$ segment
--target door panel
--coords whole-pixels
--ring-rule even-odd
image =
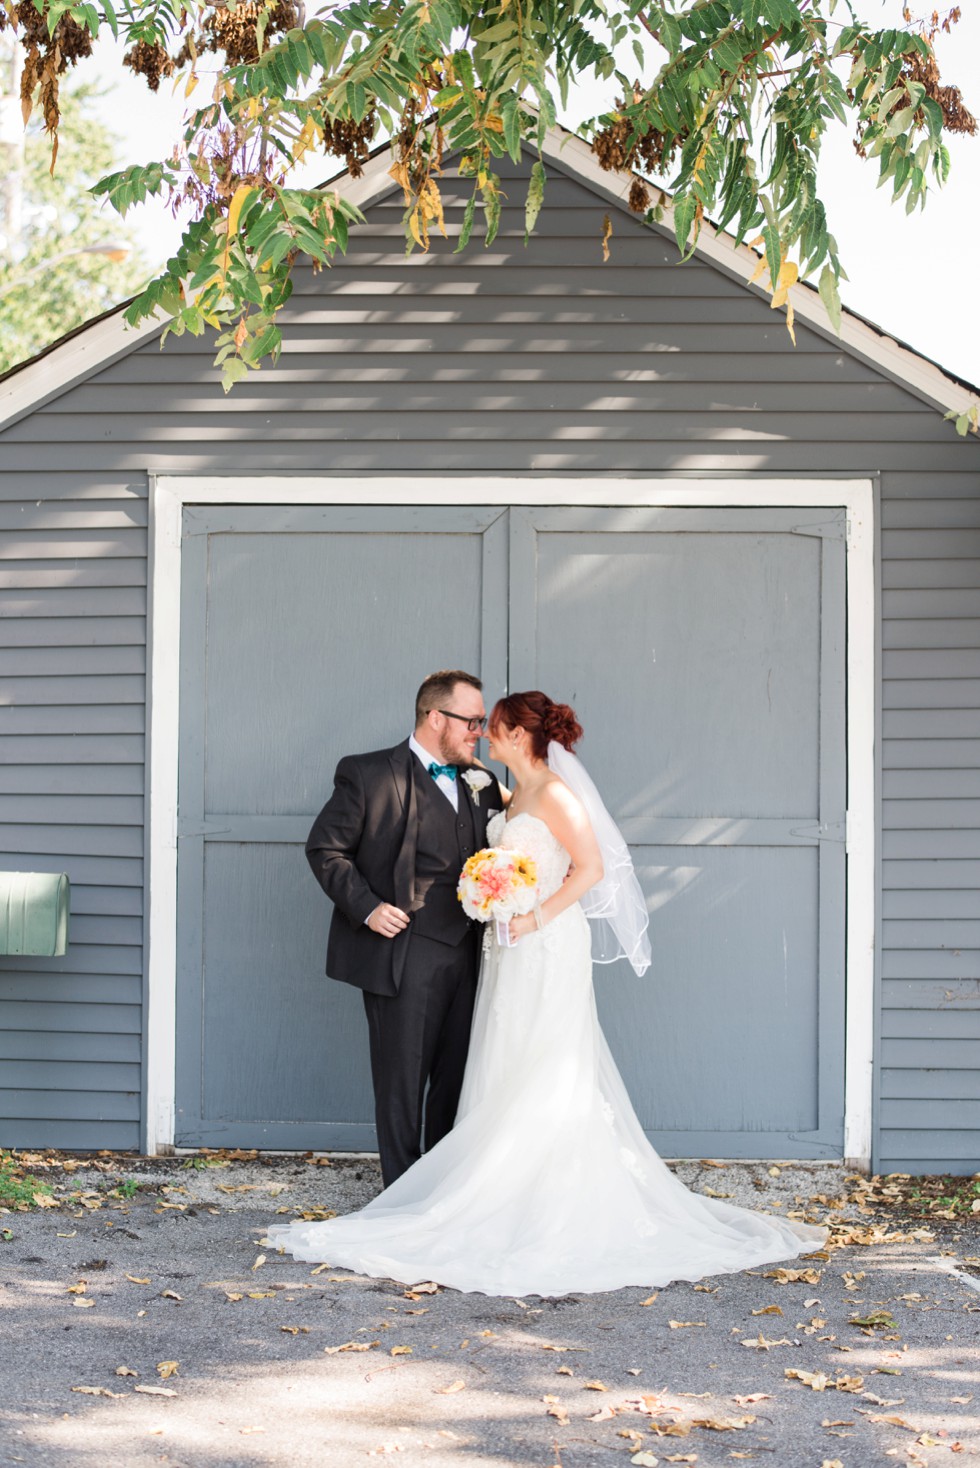
[[[633,850],[651,909],[652,969],[638,982],[624,963],[596,971],[601,1018],[646,1130],[666,1155],[839,1156],[843,1140],[844,762],[844,514],[819,510],[527,509],[511,514],[511,688],[540,687],[573,703],[587,732],[579,749]]]
[[[186,510],[183,541],[181,735],[178,843],[178,1047],[177,1144],[366,1149],[375,1145],[367,1039],[360,994],[322,973],[331,906],[310,875],[303,848],[313,817],[331,791],[335,766],[342,754],[394,744],[411,732],[415,690],[425,673],[446,665],[484,671],[490,687],[503,687],[505,672],[506,524],[500,509],[437,510],[348,508],[234,507]]]

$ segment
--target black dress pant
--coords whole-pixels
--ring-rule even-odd
[[[383,1181],[386,1188],[422,1155],[424,1101],[424,1150],[430,1150],[454,1125],[465,1067],[476,991],[480,933],[475,929],[454,947],[411,932],[399,993],[391,997],[364,992],[376,1110],[376,1123]]]

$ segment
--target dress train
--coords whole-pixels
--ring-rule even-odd
[[[299,1260],[316,1261],[410,1284],[427,1279],[465,1291],[514,1296],[608,1291],[631,1285],[653,1287],[785,1260],[821,1246],[827,1230],[732,1205],[691,1192],[672,1174],[645,1137],[599,1025],[592,984],[591,940],[588,922],[577,904],[510,949],[486,942],[464,1086],[454,1129],[364,1209],[331,1221],[271,1226],[269,1240]],[[544,897],[559,887],[568,867],[568,855],[539,818],[523,814],[492,821],[488,840],[519,849],[535,858]]]

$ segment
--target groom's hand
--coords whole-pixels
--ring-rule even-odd
[[[409,925],[410,919],[406,913],[394,905],[386,903],[380,903],[366,920],[366,925],[374,932],[389,939],[395,937]]]

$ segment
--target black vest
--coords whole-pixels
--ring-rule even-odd
[[[412,929],[424,936],[452,945],[460,943],[472,927],[458,899],[456,889],[463,863],[477,850],[476,826],[473,803],[465,783],[458,781],[458,811],[454,811],[452,805],[414,754],[412,760],[417,799],[418,831],[415,866],[414,897],[411,905]]]

